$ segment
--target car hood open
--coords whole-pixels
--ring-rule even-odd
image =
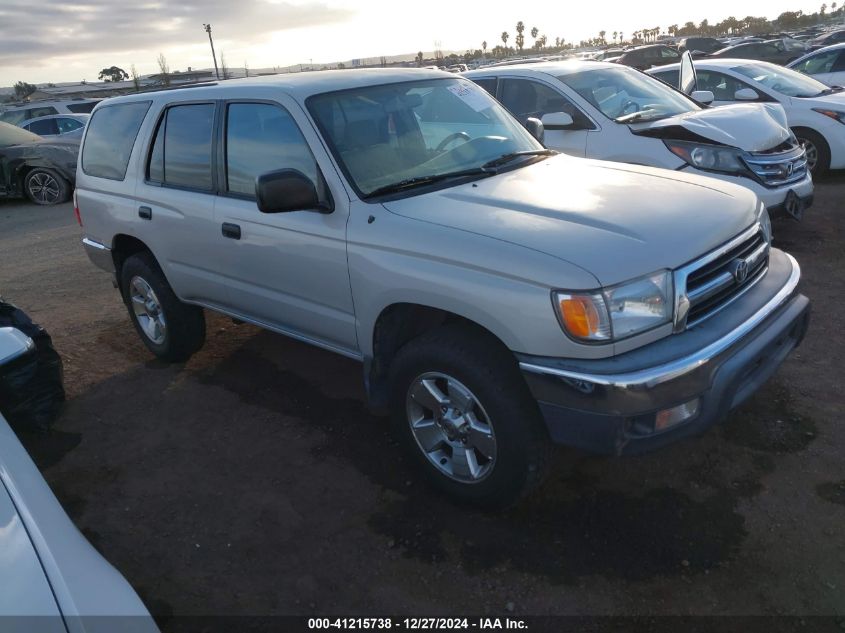
[[[389,212],[513,243],[574,263],[592,273],[602,285],[610,285],[664,268],[675,268],[724,243],[754,222],[757,209],[756,196],[744,187],[699,176],[665,170],[560,155],[472,183],[384,203]]]
[[[699,137],[704,141],[735,147],[750,152],[765,151],[776,147],[789,139],[790,134],[784,109],[780,104],[765,104],[749,103],[731,105],[692,111],[650,122],[635,123],[630,126],[634,133],[654,137],[678,140],[689,140],[689,134]],[[682,130],[680,135],[678,128]]]

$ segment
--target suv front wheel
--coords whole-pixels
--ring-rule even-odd
[[[150,351],[162,360],[173,362],[183,362],[201,348],[205,340],[205,317],[201,308],[183,303],[177,298],[153,256],[146,251],[128,257],[121,267],[121,291],[132,321],[141,339]]]
[[[497,341],[473,328],[461,325],[448,325],[422,335],[401,348],[391,365],[391,411],[396,433],[415,462],[434,485],[456,499],[491,509],[501,509],[512,505],[526,495],[542,481],[550,457],[550,441],[541,420],[539,410],[520,374],[513,355]]]

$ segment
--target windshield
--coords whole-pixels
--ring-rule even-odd
[[[828,87],[820,82],[793,70],[766,63],[754,63],[737,67],[733,70],[755,81],[772,90],[791,97],[815,97],[827,91]]]
[[[484,90],[468,80],[457,78],[445,78],[372,86],[317,95],[306,100],[308,107],[346,175],[362,196],[396,183],[459,172],[481,170],[484,165],[506,154],[542,150],[542,146]]]
[[[632,69],[621,68],[603,68],[561,76],[557,78],[574,90],[609,118],[620,123],[660,119],[690,111],[700,109],[696,104],[659,80]]]

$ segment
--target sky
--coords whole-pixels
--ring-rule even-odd
[[[443,50],[477,49],[485,39],[489,49],[499,43],[502,31],[508,31],[513,46],[516,22],[522,20],[526,26],[526,48],[533,42],[528,33],[534,25],[553,42],[557,36],[575,42],[597,36],[600,30],[629,34],[637,30],[706,19],[713,23],[732,15],[739,18],[751,15],[772,18],[787,10],[818,11],[821,4],[800,0],[713,0],[691,3],[674,0],[605,0],[600,3],[576,3],[544,0],[428,0],[421,2],[390,0],[41,0],[0,0],[0,86],[10,86],[20,79],[29,83],[95,81],[100,70],[115,64],[128,72],[133,63],[140,74],[158,72],[156,58],[163,52],[172,71],[213,66],[204,23],[211,23],[219,61],[222,51],[228,66],[258,68],[338,61],[435,50],[437,41]]]

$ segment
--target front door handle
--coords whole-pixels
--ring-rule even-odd
[[[228,238],[235,239],[241,239],[241,229],[239,225],[231,223],[222,223],[222,232],[223,236]]]
[[[152,219],[152,211],[150,207],[145,206],[141,206],[138,210],[138,214],[141,219],[150,220]]]

